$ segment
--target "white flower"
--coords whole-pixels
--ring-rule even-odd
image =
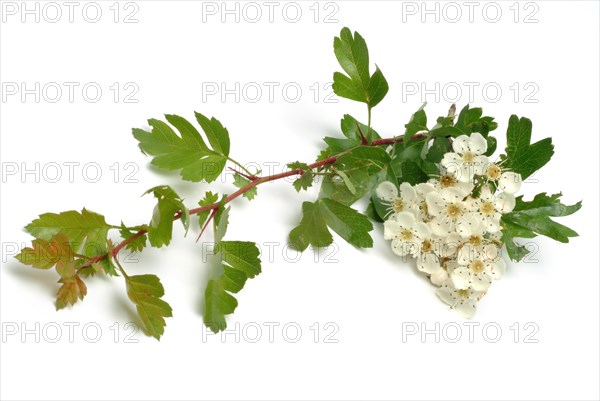
[[[485,174],[489,180],[496,182],[499,188],[505,192],[509,194],[514,194],[519,191],[522,183],[522,179],[520,174],[508,171],[503,170],[500,164],[491,163],[485,167]]]
[[[466,318],[470,318],[474,316],[477,307],[477,303],[485,293],[468,289],[456,289],[450,280],[445,283],[436,291],[436,295],[444,302],[457,311],[462,316]]]
[[[476,215],[480,220],[483,226],[487,232],[494,233],[500,231],[500,220],[503,214],[512,211],[515,205],[515,200],[514,196],[505,192],[495,194],[491,191],[490,187],[486,185],[481,190],[479,198],[475,198],[470,201],[472,208],[476,210]]]
[[[449,152],[445,154],[441,162],[442,166],[450,173],[456,177],[460,182],[469,182],[473,180],[474,175],[482,175],[485,167],[488,163],[488,158],[483,155],[487,149],[487,141],[480,133],[472,133],[471,136],[463,135],[456,138],[453,143],[453,148],[454,152]]]
[[[503,173],[502,174],[498,182],[498,187],[506,193],[509,194],[513,194],[519,191],[522,183],[522,179],[520,174],[508,171]]]
[[[458,232],[461,236],[466,237],[470,235],[478,227],[479,223],[475,217],[471,216],[469,206],[463,199],[467,194],[455,187],[443,189],[438,192],[431,192],[427,194],[426,198],[429,214],[433,216],[433,220],[429,223],[432,231],[436,235],[445,237],[454,232]]]
[[[416,191],[410,184],[405,182],[400,185],[400,191],[398,192],[396,185],[389,181],[381,182],[376,189],[376,194],[383,202],[383,203],[388,205],[391,213],[409,212],[415,214],[417,213],[418,206],[417,208],[418,199]]]
[[[416,207],[416,216],[419,220],[427,222],[427,221],[431,220],[431,215],[429,214],[428,207],[426,201],[426,196],[428,193],[436,191],[435,185],[428,183],[421,183],[414,186],[415,191],[417,196]]]
[[[472,182],[462,182],[457,180],[453,175],[448,173],[440,176],[439,179],[430,179],[429,184],[434,186],[438,191],[446,188],[455,187],[464,192],[468,194],[472,192],[475,186]]]
[[[486,291],[492,283],[492,279],[500,279],[504,275],[506,267],[504,260],[500,258],[500,253],[497,246],[489,244],[483,247],[473,246],[470,244],[466,244],[459,250],[457,261],[461,266],[454,270],[451,275],[451,281],[456,289],[472,289],[476,291]]]
[[[384,239],[388,240],[392,240],[391,245],[393,252],[400,256],[410,255],[417,256],[420,252],[421,244],[424,238],[430,235],[430,230],[425,223],[416,220],[414,214],[407,212],[400,212],[392,216],[384,222]]]
[[[440,286],[447,281],[449,277],[448,273],[447,266],[443,265],[440,257],[432,253],[424,253],[419,256],[417,260],[417,266],[418,270],[427,274],[430,275],[431,282],[435,285]]]

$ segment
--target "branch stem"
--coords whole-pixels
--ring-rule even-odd
[[[294,169],[284,172],[262,177],[257,177],[246,185],[229,195],[224,201],[225,205],[258,185],[296,175],[300,175],[304,173],[304,169]],[[129,238],[125,239],[118,244],[107,253],[90,259],[85,265],[91,265],[107,258],[108,257],[115,258],[117,254],[131,242],[147,233],[147,230],[141,229]],[[329,165],[335,164],[338,158],[345,154],[349,153],[353,148],[308,165],[310,169],[317,169]],[[379,146],[396,144],[403,141],[403,136],[374,140],[368,145],[362,146]],[[192,215],[218,208],[221,203],[216,201],[215,203],[200,207],[189,209],[189,214]],[[229,159],[231,161],[241,168],[251,176],[254,176],[239,163]],[[410,139],[415,140],[419,140],[426,137],[422,134],[417,134]],[[183,213],[179,211],[174,216],[173,220],[179,220]]]

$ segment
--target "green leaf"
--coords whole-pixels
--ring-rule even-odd
[[[226,128],[216,118],[212,117],[211,119],[199,113],[195,112],[196,118],[202,128],[215,152],[219,153],[221,155],[228,156],[230,151],[230,143],[229,134]]]
[[[169,186],[164,185],[152,188],[145,192],[144,194],[153,193],[158,202],[154,209],[152,219],[148,226],[148,238],[152,247],[161,247],[170,243],[172,237],[173,219],[176,213],[181,212],[181,221],[187,233],[189,226],[189,212],[179,195]]]
[[[520,174],[523,180],[527,178],[546,164],[551,158],[554,153],[553,146],[551,138],[545,138],[533,144],[530,144],[531,139],[532,125],[531,121],[524,117],[520,119],[515,115],[511,115],[507,131],[507,137],[506,158],[504,165],[506,168]]]
[[[353,100],[366,103],[370,109],[377,105],[385,96],[389,89],[388,84],[380,69],[376,66],[375,72],[371,76],[369,70],[369,58],[368,49],[366,43],[362,37],[358,32],[353,33],[347,28],[343,28],[339,37],[334,38],[334,52],[340,65],[347,75],[339,72],[335,72],[332,87],[336,95]]]
[[[167,123],[154,119],[147,121],[152,128],[150,132],[140,129],[133,129],[133,135],[139,142],[139,146],[144,153],[155,156],[152,160],[152,164],[160,168],[168,170],[181,170],[182,179],[196,182],[204,180],[208,182],[214,181],[222,171],[228,158],[229,152],[229,136],[227,131],[218,120],[214,118],[210,119],[196,112],[197,118],[208,139],[212,149],[208,147],[195,127],[182,117],[175,115],[166,115],[166,120],[179,131],[180,137]]]
[[[532,201],[523,201],[521,196],[517,198],[515,209],[511,212],[504,215],[501,219],[506,223],[511,223],[522,229],[526,229],[538,234],[546,236],[560,242],[567,243],[571,237],[579,236],[575,231],[561,224],[555,222],[549,217],[557,217],[566,216],[574,213],[581,208],[581,202],[568,206],[560,203],[561,194],[557,194],[549,196],[544,192],[535,196]]]
[[[443,159],[443,157],[446,153],[451,151],[451,147],[448,138],[444,137],[435,137],[433,140],[431,145],[428,150],[426,154],[426,160],[431,162],[438,163]]]
[[[347,205],[351,205],[364,196],[369,190],[370,184],[372,177],[381,171],[391,160],[389,154],[380,147],[360,146],[353,149],[348,153],[341,156],[337,159],[335,166],[335,170],[332,174],[324,176],[321,186],[319,198],[329,198]]]
[[[475,132],[481,133],[483,137],[487,137],[489,133],[497,128],[498,124],[493,121],[493,117],[483,116],[482,108],[472,108],[468,105],[466,105],[459,114],[455,126],[458,129],[468,135]]]
[[[234,175],[234,186],[238,188],[242,188],[250,183],[250,180],[249,180],[237,173],[235,174]],[[243,196],[249,200],[252,200],[257,194],[257,189],[258,188],[254,187],[244,193]]]
[[[203,199],[199,202],[199,206],[203,207],[211,205],[217,202],[219,197],[218,194],[207,191]],[[202,212],[198,213],[199,223],[199,227],[203,227],[208,217],[212,210],[207,210]]]
[[[290,246],[300,251],[304,251],[309,245],[316,247],[324,247],[329,245],[333,242],[333,238],[327,227],[332,229],[345,240],[351,244],[358,247],[372,247],[372,239],[368,233],[374,228],[367,217],[359,213],[355,210],[332,199],[321,199],[316,202],[304,202],[302,206],[303,216],[299,225],[290,232],[289,239]]]
[[[130,250],[132,252],[140,252],[146,247],[147,239],[147,234],[142,234],[144,235],[139,236],[132,240],[126,245],[126,249]],[[141,230],[148,230],[148,225],[143,225],[132,227],[126,227],[123,222],[119,231],[122,238],[126,240],[137,234]]]
[[[253,278],[261,272],[261,263],[259,257],[259,250],[255,243],[240,241],[221,241],[226,232],[229,208],[227,208],[215,223],[215,232],[216,244],[214,254],[211,259],[212,268],[212,276],[207,285],[205,292],[204,324],[215,333],[226,328],[225,316],[234,312],[238,304],[237,300],[229,293],[237,293],[243,288],[248,278]]]
[[[381,102],[388,92],[389,88],[387,81],[378,66],[376,64],[376,69],[370,79],[369,86],[367,90],[369,99],[368,103],[370,108],[374,107]]]
[[[223,262],[236,270],[244,272],[248,278],[253,278],[261,272],[261,265],[259,257],[259,251],[255,243],[243,241],[220,241],[215,248],[215,252],[221,254]]]
[[[398,178],[399,182],[407,182],[413,185],[427,181],[432,176],[439,176],[440,172],[437,166],[434,162],[427,160],[427,154],[430,151],[426,148],[427,144],[424,138],[423,140],[413,141],[409,143],[397,143],[394,148],[394,155],[390,164]],[[436,152],[440,150],[434,149],[434,157]]]
[[[503,225],[504,227],[502,231],[502,241],[505,245],[510,259],[518,262],[524,258],[530,251],[524,246],[514,241],[514,237],[531,238],[536,236],[536,234],[529,230],[523,231],[523,228],[502,220]]]
[[[165,317],[172,317],[172,309],[167,302],[161,299],[164,295],[164,289],[157,276],[146,274],[147,275],[125,276],[128,296],[136,306],[138,314],[141,319],[144,332],[149,335],[159,340],[164,332],[165,322]]]
[[[321,199],[320,202],[323,216],[327,225],[345,240],[349,243],[358,247],[369,248],[373,246],[373,241],[369,233],[374,228],[367,217],[353,209],[331,199]]]
[[[224,207],[224,201],[225,197],[224,196],[218,209],[220,212],[216,214],[214,219],[215,235],[215,242],[218,243],[222,240],[226,233],[228,225],[229,219],[229,215],[230,207]]]
[[[434,129],[433,128],[430,132],[431,137],[454,137],[454,138],[462,135],[466,135],[466,133],[454,126],[445,126]]]
[[[333,242],[333,238],[327,227],[322,214],[322,210],[318,202],[307,202],[302,203],[302,212],[303,216],[299,225],[290,232],[289,237],[289,243],[292,248],[300,251],[304,251],[311,244],[316,247],[325,247],[329,245]]]
[[[226,329],[226,324],[225,315],[233,314],[238,305],[237,299],[228,293],[222,280],[209,280],[205,292],[205,300],[204,323],[209,329],[215,333]],[[234,285],[240,285],[237,281],[233,281]],[[234,276],[234,278],[239,278],[239,276]]]
[[[106,223],[104,216],[88,210],[84,209],[80,212],[74,211],[67,211],[59,214],[47,213],[41,215],[35,220],[25,227],[25,230],[33,236],[40,239],[49,240],[58,233],[63,233],[69,241],[70,245],[76,253],[80,253],[88,257],[93,257],[103,255],[107,250],[107,238],[108,230],[113,227]]]
[[[312,170],[308,169],[310,170],[305,170],[300,177],[293,182],[293,185],[297,192],[299,192],[302,190],[306,190],[313,185],[313,174]]]
[[[353,37],[351,30],[345,27],[340,31],[340,36],[334,38],[334,53],[341,67],[348,75],[352,81],[356,81],[363,88],[368,88],[370,78],[369,69],[369,58],[368,49],[365,41],[359,33],[355,32]]]
[[[324,141],[329,145],[325,155],[330,155],[340,153],[361,145],[362,144],[361,131],[369,144],[376,139],[381,139],[378,133],[374,130],[366,125],[359,122],[353,117],[350,115],[346,114],[341,121],[341,130],[345,137],[345,138],[324,137]],[[319,157],[319,161],[328,156]]]
[[[530,201],[524,201],[522,195],[516,198],[515,206],[512,213],[516,213],[535,216],[534,215],[544,214],[548,216],[559,217],[571,215],[577,211],[583,206],[581,201],[569,206],[561,203],[559,200],[563,193],[548,195],[545,193],[539,193]]]
[[[47,241],[43,239],[34,239],[32,242],[32,247],[27,247],[14,257],[22,263],[40,269],[49,269],[53,267],[60,258],[61,256],[58,250]]]
[[[58,281],[63,285],[59,289],[57,293],[57,297],[55,305],[57,310],[62,309],[70,305],[74,305],[78,300],[83,300],[87,293],[87,288],[84,282],[77,276],[74,276],[66,278],[62,278]]]
[[[407,144],[411,141],[413,136],[420,132],[424,131],[428,131],[427,124],[427,117],[424,108],[427,104],[425,102],[411,117],[410,121],[405,125],[404,143]]]
[[[63,278],[68,278],[73,277],[76,273],[75,255],[68,238],[64,233],[60,232],[52,237],[49,241],[39,238],[32,241],[33,248],[24,248],[20,254],[16,255],[16,258],[23,263],[41,269],[48,269],[55,265],[58,274]]]

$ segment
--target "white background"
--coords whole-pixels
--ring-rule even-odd
[[[498,2],[482,11],[486,3],[478,3],[470,23],[467,4],[427,3],[440,12],[421,21],[422,3],[346,1],[316,5],[320,12],[316,24],[313,2],[298,3],[303,15],[296,24],[284,20],[281,2],[269,23],[266,5],[258,3],[264,15],[255,23],[252,9],[236,23],[235,16],[205,15],[201,2],[138,1],[126,10],[121,2],[117,24],[111,2],[99,2],[103,14],[98,23],[84,21],[81,2],[70,24],[66,7],[59,3],[64,16],[55,24],[33,14],[23,23],[20,15],[3,14],[0,44],[1,83],[80,83],[71,103],[65,86],[62,99],[52,104],[53,93],[25,96],[3,94],[0,119],[2,172],[1,217],[1,395],[3,399],[328,399],[599,399],[598,151],[599,139],[599,8],[597,2]],[[239,307],[228,322],[233,331],[224,338],[206,335],[199,309],[207,272],[202,260],[202,243],[196,245],[197,227],[185,238],[178,224],[169,249],[149,249],[125,266],[131,274],[159,273],[174,313],[160,342],[137,334],[134,343],[125,342],[126,322],[137,321],[121,278],[89,280],[86,300],[70,309],[54,312],[57,273],[20,266],[11,255],[31,239],[21,228],[41,213],[86,208],[104,214],[111,223],[141,224],[149,220],[154,201],[140,194],[158,184],[171,184],[193,207],[209,186],[179,181],[176,175],[152,170],[129,131],[169,112],[192,118],[194,110],[219,118],[230,130],[233,157],[245,163],[274,163],[273,172],[280,172],[287,161],[314,161],[324,135],[337,135],[340,117],[347,112],[365,121],[365,108],[347,100],[327,104],[322,89],[316,103],[311,84],[326,85],[337,68],[331,42],[343,25],[359,31],[367,39],[372,61],[379,65],[391,86],[389,95],[374,111],[373,126],[385,137],[401,134],[411,114],[422,104],[421,93],[411,95],[404,90],[425,83],[427,89],[462,87],[459,108],[470,101],[498,120],[500,149],[510,113],[533,119],[535,140],[552,135],[557,150],[553,160],[522,189],[525,194],[563,191],[566,204],[583,199],[584,207],[574,216],[560,220],[581,233],[569,245],[541,238],[532,242],[538,251],[529,263],[510,263],[505,279],[495,284],[480,305],[472,343],[466,323],[439,301],[427,279],[391,253],[379,227],[373,233],[376,244],[373,250],[356,250],[339,241],[337,252],[294,254],[283,249],[288,231],[299,221],[301,201],[315,199],[316,189],[298,195],[288,182],[262,185],[255,201],[234,201],[228,238],[275,244],[271,256],[263,251],[263,272],[238,295]],[[265,85],[261,100],[203,95],[203,83],[280,83],[271,102]],[[445,113],[456,94],[427,95],[429,119]],[[92,81],[104,90],[96,104],[82,97],[81,88]],[[302,88],[302,95],[296,104],[285,98],[280,88],[290,82]],[[435,329],[437,323],[445,337],[407,335],[407,327]],[[303,330],[298,342],[285,341],[284,324],[296,325]],[[125,163],[137,164],[136,183],[124,183]],[[136,103],[123,102],[127,82],[137,85]],[[103,176],[94,184],[95,169],[81,170],[86,163],[97,163]],[[40,176],[20,174],[22,167],[33,169],[40,162]],[[61,179],[51,184],[56,172],[49,163],[63,165]],[[122,89],[115,103],[110,87],[117,81]],[[503,331],[497,342],[486,341],[498,326]],[[79,162],[69,183],[67,162]],[[122,23],[134,8],[137,23]],[[275,324],[273,342],[268,341],[268,322]],[[249,341],[261,326],[263,335],[256,344]],[[476,83],[473,100],[468,98],[468,83]],[[232,192],[231,184],[217,183],[218,190]],[[325,16],[333,11],[337,23],[325,23]],[[457,326],[463,338],[451,344]],[[60,340],[52,344],[57,327],[62,328]],[[115,184],[114,165],[118,161],[120,174]],[[97,327],[103,330],[97,342],[92,342]],[[502,94],[497,100],[493,87],[501,87]],[[75,324],[70,343],[68,323]],[[503,14],[492,24],[497,7]],[[453,23],[457,7],[463,17]],[[320,327],[316,341],[313,323]],[[482,86],[492,87],[484,97]]]

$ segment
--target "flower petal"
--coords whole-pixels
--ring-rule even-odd
[[[414,226],[415,222],[415,217],[413,213],[407,212],[401,212],[396,214],[394,218],[397,223],[406,228],[411,228]]]
[[[457,170],[462,163],[462,159],[461,158],[457,153],[449,152],[443,156],[441,163],[441,164],[448,172],[452,174],[453,173]]]
[[[403,257],[409,254],[411,250],[409,246],[404,242],[399,239],[393,239],[391,242],[391,248],[394,253],[399,256]]]
[[[502,192],[496,196],[495,208],[499,211],[504,214],[510,212],[514,209],[515,205],[515,196],[506,192]]]
[[[455,139],[452,144],[453,149],[456,153],[463,154],[469,150],[469,137],[466,135],[462,135],[455,138]]]
[[[391,220],[387,220],[383,223],[384,227],[384,239],[386,240],[390,240],[396,238],[400,233],[403,228],[399,223],[395,221],[390,219]]]
[[[439,192],[431,192],[426,195],[426,202],[429,213],[433,216],[439,215],[445,208],[446,204]]]
[[[396,187],[393,183],[388,181],[383,181],[385,182],[380,183],[376,189],[376,195],[381,199],[387,202],[392,202],[398,195],[398,191]]]
[[[445,237],[449,235],[453,231],[454,227],[454,223],[450,219],[437,216],[430,223],[430,227],[432,232],[436,235],[441,237]]]
[[[500,258],[498,258],[498,260],[490,265],[489,267],[491,276],[493,279],[497,280],[503,277],[505,273],[506,269],[506,264],[504,260]]]
[[[468,319],[472,318],[475,314],[477,309],[476,304],[476,300],[472,299],[467,299],[469,300],[464,300],[458,303],[454,308],[459,315],[463,317]]]
[[[473,132],[470,137],[468,144],[469,150],[477,154],[477,155],[481,155],[487,151],[487,141],[479,132]]]
[[[417,221],[414,226],[414,230],[416,234],[420,239],[424,239],[430,236],[431,234],[431,230],[428,225],[423,222],[419,221]]]
[[[400,195],[403,199],[407,201],[412,202],[416,201],[417,197],[416,191],[415,190],[409,183],[405,182],[403,182],[400,186]]]
[[[471,277],[472,275],[469,268],[465,266],[461,266],[452,272],[450,276],[451,280],[453,284],[456,289],[466,289],[470,287]]]
[[[478,291],[486,291],[490,286],[492,281],[490,276],[484,271],[485,272],[483,272],[479,274],[475,274],[472,276],[470,286],[473,290]]]
[[[430,277],[430,281],[435,285],[440,286],[445,282],[448,280],[448,274],[446,270],[442,268],[439,268],[432,273]]]
[[[418,257],[417,262],[417,266],[418,270],[426,273],[431,274],[437,270],[441,268],[438,257],[430,252],[426,254],[422,254]]]
[[[498,183],[499,188],[505,192],[509,194],[513,194],[519,191],[522,183],[521,175],[513,172],[504,172],[501,176]]]

